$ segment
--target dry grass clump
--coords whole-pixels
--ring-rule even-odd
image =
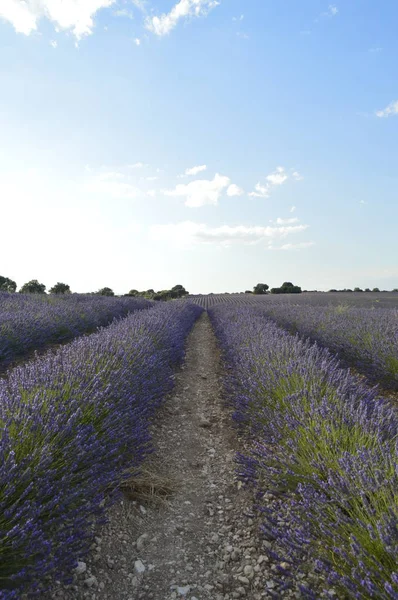
[[[124,481],[121,487],[124,494],[129,500],[141,503],[163,504],[175,493],[179,486],[179,478],[177,472],[172,471],[169,464],[159,458],[155,458],[142,465],[139,470],[131,472],[131,476]]]

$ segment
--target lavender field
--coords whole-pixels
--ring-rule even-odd
[[[84,333],[95,330],[97,327],[106,325],[114,319],[126,316],[130,312],[148,307],[151,304],[143,299],[129,298],[116,298],[101,296],[77,294],[67,295],[19,294],[0,292],[0,366],[31,350],[41,348],[47,344],[64,342]]]
[[[0,599],[40,597],[55,579],[68,583],[78,559],[88,556],[93,539],[93,526],[97,527],[107,519],[107,510],[119,497],[120,484],[137,471],[152,451],[151,428],[156,411],[173,388],[175,372],[184,357],[187,337],[199,316],[207,310],[223,363],[220,386],[236,426],[245,443],[236,457],[237,477],[255,496],[254,512],[261,521],[259,536],[266,544],[263,550],[277,566],[278,582],[275,589],[266,589],[268,597],[288,597],[290,589],[299,589],[303,598],[398,598],[398,416],[393,393],[384,396],[384,387],[397,390],[398,354],[398,294],[356,300],[357,295],[319,294],[279,297],[246,294],[198,296],[171,302],[149,303],[144,300],[83,297],[56,299],[2,295],[2,332],[0,340],[6,359],[14,352],[79,335],[88,328],[113,319],[112,323],[9,370],[0,383]]]
[[[312,598],[324,597],[389,599],[398,597],[398,509],[397,505],[398,473],[398,417],[396,408],[360,379],[341,367],[338,360],[326,349],[288,333],[266,317],[265,309],[257,302],[219,304],[210,309],[210,317],[223,351],[226,368],[225,385],[226,395],[234,409],[234,418],[252,442],[251,451],[238,457],[240,478],[257,492],[256,508],[263,520],[262,531],[267,539],[276,541],[271,556],[280,564],[281,591],[290,588],[290,574],[317,575],[318,579],[300,587],[303,597]],[[263,496],[270,490],[278,500],[270,505]],[[377,320],[369,321],[377,331]]]
[[[236,306],[256,306],[264,316],[270,318],[293,334],[297,333],[318,343],[335,353],[349,365],[354,367],[372,380],[394,390],[398,390],[398,293],[310,293],[297,295],[292,294],[279,296],[269,295],[216,295],[191,297],[191,300],[206,308],[212,307],[224,303],[232,304]]]
[[[183,357],[185,337],[202,310],[197,306],[177,303],[157,305],[147,311],[135,312],[92,335],[76,340],[13,370],[0,383],[0,599],[19,598],[23,590],[40,596],[49,579],[66,576],[75,565],[77,556],[84,556],[92,542],[91,524],[101,519],[105,492],[118,485],[125,475],[124,469],[135,469],[151,450],[149,425],[155,410],[173,386],[173,370]]]

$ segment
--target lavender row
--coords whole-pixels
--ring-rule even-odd
[[[10,371],[8,377],[0,381],[0,599],[5,600],[18,599],[23,591],[39,595],[49,578],[64,579],[75,565],[77,558],[84,557],[91,543],[91,525],[103,517],[105,491],[114,489],[126,475],[126,467],[134,470],[152,449],[148,428],[152,415],[173,385],[173,370],[183,357],[185,338],[202,309],[187,303],[175,302],[156,306],[150,310],[136,312],[89,336],[75,340],[57,350]]]
[[[322,344],[356,367],[360,371],[372,379],[378,381],[394,389],[398,389],[398,311],[394,309],[367,309],[344,305],[331,306],[319,306],[306,303],[272,302],[272,300],[262,304],[264,313],[291,332],[296,332]]]
[[[222,348],[227,369],[226,388],[235,408],[235,418],[252,440],[250,452],[238,458],[240,477],[257,490],[257,509],[263,517],[263,533],[271,542],[270,553],[280,568],[280,585],[275,597],[296,578],[317,574],[316,584],[301,585],[301,593],[308,598],[329,597],[390,600],[398,598],[398,416],[388,403],[339,364],[338,360],[326,349],[289,334],[265,318],[262,308],[223,305],[210,309],[210,316]],[[270,502],[266,494],[271,489],[277,500]]]
[[[108,324],[114,319],[126,316],[130,312],[150,306],[150,303],[143,299],[127,298],[115,298],[102,296],[86,295],[45,296],[38,294],[11,294],[0,292],[0,363],[13,360],[17,356],[50,343],[59,343]]]

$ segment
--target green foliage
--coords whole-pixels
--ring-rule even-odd
[[[258,283],[253,289],[253,294],[262,295],[262,294],[266,294],[269,288],[270,287],[266,284],[262,283]]]
[[[6,277],[0,276],[0,291],[3,291],[12,293],[16,291],[17,286],[16,282]]]
[[[59,282],[57,282],[49,291],[50,294],[67,294],[71,293],[70,286],[67,284]]]
[[[96,292],[96,294],[104,296],[113,296],[115,295],[112,289],[108,287],[104,287]]]
[[[43,283],[39,283],[37,279],[28,282],[23,285],[19,291],[21,293],[32,293],[45,294],[46,287]]]
[[[302,291],[301,287],[293,285],[291,282],[284,282],[280,288],[272,288],[271,291],[272,294],[287,294],[298,293],[302,293]]]
[[[150,300],[161,301],[169,301],[169,300],[181,298],[189,294],[189,292],[181,285],[179,284],[174,286],[168,290],[162,290],[155,292],[152,288],[145,291],[130,290],[127,296],[136,296],[143,297]]]

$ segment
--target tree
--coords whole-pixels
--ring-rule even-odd
[[[32,280],[24,284],[21,288],[19,292],[22,293],[30,293],[45,294],[46,286],[43,284],[38,282],[37,278],[36,280]]]
[[[112,289],[108,287],[103,287],[105,288],[102,288],[96,292],[97,295],[108,296],[113,296],[115,295]]]
[[[380,292],[380,289],[376,287],[374,288],[373,288],[372,292]]]
[[[178,284],[178,285],[173,286],[170,291],[175,294],[173,296],[179,298],[189,294],[189,293],[184,287],[184,286]]]
[[[49,290],[50,295],[51,294],[69,294],[71,293],[70,286],[64,283],[58,282]]]
[[[0,291],[12,293],[16,291],[17,286],[16,282],[12,280],[7,277],[0,276]]]
[[[354,292],[363,292],[363,290],[361,288],[357,287],[355,287],[354,290]]]
[[[269,287],[267,284],[262,283],[258,283],[253,289],[253,294],[257,294],[259,295],[266,294]]]
[[[285,294],[298,293],[302,293],[302,290],[300,286],[296,286],[294,285],[290,282],[284,282],[280,288],[272,288],[271,291],[272,294]]]
[[[365,288],[365,290],[363,291],[367,292],[371,292],[370,288]]]

